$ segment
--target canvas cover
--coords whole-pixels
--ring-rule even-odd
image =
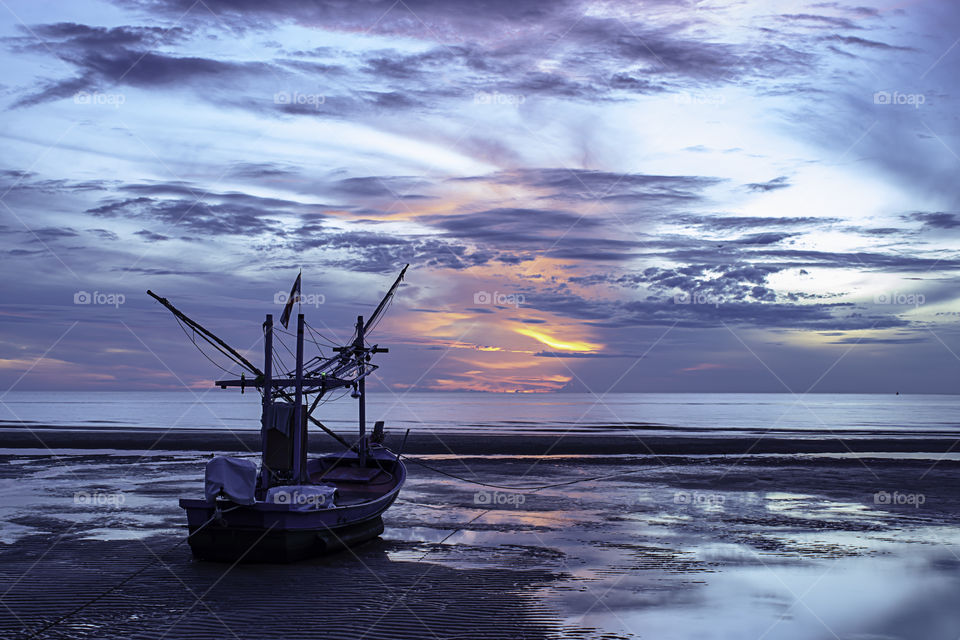
[[[248,460],[223,456],[218,456],[209,461],[206,466],[205,477],[205,496],[208,501],[214,501],[220,493],[235,503],[247,505],[255,503],[255,493],[257,474],[257,467],[252,461]]]
[[[292,403],[276,401],[272,403],[272,409],[270,415],[270,421],[269,428],[274,429],[286,436],[291,436],[294,414],[294,406]]]

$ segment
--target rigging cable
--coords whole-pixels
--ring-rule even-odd
[[[185,335],[203,356],[215,366],[230,375],[237,375],[225,368],[211,358],[196,342],[196,337],[197,333],[195,329],[192,335],[187,332],[180,319],[175,317],[176,321]],[[218,351],[227,357],[236,364],[246,369],[244,365],[229,354],[218,348]]]
[[[337,342],[329,338],[311,326],[309,323],[305,322],[305,326],[306,326],[310,329],[311,333],[317,337],[322,339],[329,343],[330,346],[339,346]]]
[[[394,294],[391,294],[380,314],[375,320],[374,324],[370,328],[369,330],[365,331],[365,335],[368,335],[374,331],[379,325],[382,320],[387,314],[387,312],[392,305],[394,298]]]

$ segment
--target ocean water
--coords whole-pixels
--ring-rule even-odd
[[[395,393],[381,390],[368,394],[367,421],[384,420],[388,429],[419,432],[528,433],[621,433],[629,430],[672,435],[720,434],[747,435],[763,433],[822,437],[824,433],[908,435],[960,433],[960,395],[791,394],[610,394],[604,397],[582,394]],[[132,427],[203,429],[222,427],[237,429],[259,429],[260,397],[254,390],[241,395],[237,390],[210,389],[194,392],[66,392],[12,391],[0,399],[0,426],[44,425],[111,428]],[[321,405],[314,415],[336,431],[352,431],[356,425],[356,401],[345,395]]]

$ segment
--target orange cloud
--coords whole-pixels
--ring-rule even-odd
[[[519,328],[513,328],[516,333],[530,337],[552,348],[566,351],[583,352],[597,351],[605,345],[576,340],[564,340],[530,328],[524,327]]]

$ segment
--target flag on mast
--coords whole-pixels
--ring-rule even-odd
[[[302,270],[298,275],[292,288],[281,317],[281,324],[287,329],[294,303],[299,301],[301,294],[301,280]]]

